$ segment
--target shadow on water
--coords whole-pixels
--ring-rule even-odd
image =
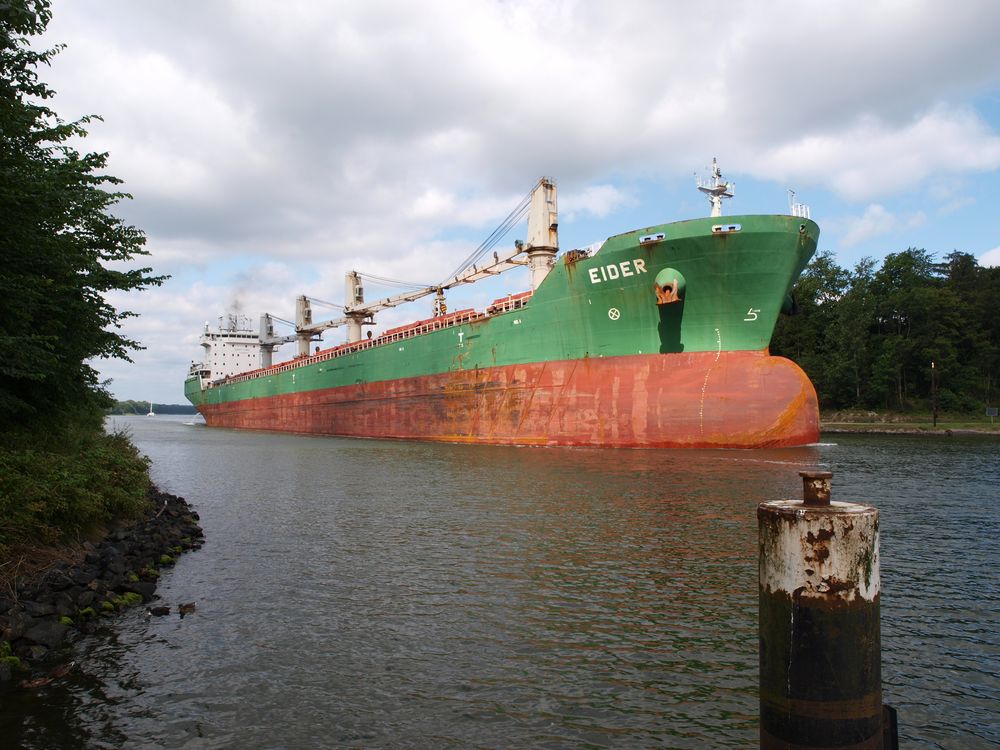
[[[103,709],[117,702],[110,696],[105,683],[88,671],[75,668],[64,677],[39,688],[23,689],[12,683],[0,689],[0,734],[5,748],[120,748],[128,745],[129,737],[117,728],[110,712]],[[112,627],[102,628],[95,638],[105,640],[109,645],[93,651],[88,650],[88,661],[104,661],[104,671],[128,680],[123,662],[126,654],[117,647],[117,634]],[[80,650],[83,644],[77,644],[76,649]]]

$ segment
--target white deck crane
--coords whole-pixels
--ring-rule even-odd
[[[276,336],[274,330],[274,321],[288,322],[264,312],[260,318],[259,328],[260,362],[262,368],[270,367],[272,363],[273,349],[277,346],[297,340],[297,335]]]
[[[267,367],[274,346],[294,340],[298,340],[298,357],[309,356],[309,345],[313,338],[332,328],[346,326],[348,343],[361,341],[363,325],[374,325],[374,313],[434,294],[438,297],[435,302],[435,316],[445,313],[444,291],[458,285],[470,283],[502,273],[513,268],[527,266],[531,272],[532,290],[537,289],[553,266],[558,249],[557,184],[550,178],[542,177],[529,194],[496,231],[446,281],[365,303],[361,273],[352,270],[346,274],[344,317],[313,323],[310,299],[303,295],[297,299],[294,335],[280,337],[273,334],[273,327],[268,328],[265,338],[265,317],[269,322],[272,316],[263,316],[261,320],[262,365],[267,347]],[[528,219],[527,243],[516,242],[514,249],[503,252],[493,251],[491,258],[487,254],[510,228],[526,215]]]

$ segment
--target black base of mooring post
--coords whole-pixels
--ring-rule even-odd
[[[883,705],[883,745],[882,750],[899,750],[897,711],[892,707],[887,705]]]

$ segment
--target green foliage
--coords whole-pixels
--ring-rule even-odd
[[[795,359],[812,378],[824,409],[864,408],[941,410],[966,413],[997,403],[997,380],[1000,369],[1000,320],[995,311],[1000,309],[1000,268],[981,268],[972,255],[953,251],[939,264],[924,250],[912,248],[887,255],[879,269],[871,259],[864,259],[850,272],[838,267],[829,253],[818,254],[792,290],[801,313],[778,321],[771,351]]]
[[[103,412],[112,402],[90,363],[99,358],[127,358],[140,345],[118,331],[131,312],[116,310],[107,300],[109,293],[141,290],[162,283],[165,277],[151,276],[149,268],[129,268],[134,257],[145,255],[143,232],[111,215],[108,210],[128,195],[113,188],[121,181],[105,173],[107,154],[79,153],[73,145],[85,136],[90,116],[66,123],[45,104],[54,94],[38,77],[38,67],[49,64],[61,47],[35,51],[27,38],[43,34],[51,17],[50,0],[0,0],[0,216],[3,222],[0,234],[0,387],[0,557],[15,543],[54,543],[78,535],[103,522],[136,514],[145,507],[149,482],[147,462],[124,435],[104,435]]]
[[[89,362],[96,358],[128,358],[128,353],[141,345],[117,332],[122,322],[134,314],[117,310],[105,300],[108,292],[138,290],[163,283],[163,277],[151,276],[149,268],[127,269],[127,262],[145,253],[143,232],[108,214],[109,208],[129,195],[108,188],[121,181],[104,173],[108,154],[80,153],[71,144],[85,135],[90,116],[66,123],[44,104],[54,93],[38,79],[36,68],[49,63],[60,47],[39,52],[30,49],[27,37],[42,34],[51,18],[49,0],[11,0],[0,4],[0,212],[5,226],[0,235],[0,348],[5,353],[0,364],[0,430],[10,433],[20,421],[61,424],[73,419],[99,424],[100,411],[111,403]]]
[[[108,410],[110,414],[133,415],[144,415],[148,413],[150,406],[150,401],[144,401],[126,400],[124,401],[116,401],[114,405]],[[155,414],[195,414],[198,412],[193,405],[187,404],[153,404],[153,410]]]
[[[17,450],[0,446],[0,557],[11,544],[24,540],[57,543],[85,532],[97,525],[114,519],[134,517],[148,506],[148,459],[142,456],[123,433],[109,435],[84,429],[64,432],[61,440],[53,440],[49,445]]]

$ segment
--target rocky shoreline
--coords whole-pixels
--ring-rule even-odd
[[[49,663],[57,650],[120,610],[153,600],[160,568],[172,565],[177,554],[201,547],[203,537],[198,515],[183,498],[150,489],[151,506],[145,515],[128,525],[113,529],[97,544],[84,543],[82,559],[76,562],[61,561],[27,580],[19,580],[7,591],[0,591],[0,683],[16,680],[24,681],[32,672]]]

